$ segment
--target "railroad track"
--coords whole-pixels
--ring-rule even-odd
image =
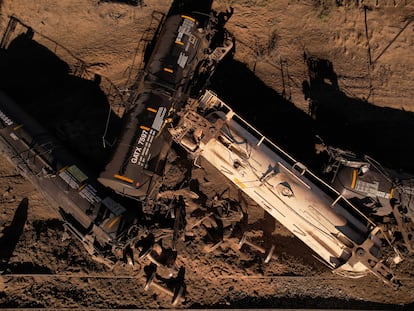
[[[338,281],[350,280],[340,276],[323,276],[319,275],[315,276],[289,275],[247,275],[243,276],[239,275],[223,275],[221,276],[214,276],[215,279],[237,279],[241,280],[246,279],[252,280],[257,279],[290,280],[302,281],[307,280]],[[142,275],[116,275],[94,274],[79,274],[74,274],[1,274],[0,277],[3,278],[60,278],[78,278],[101,279],[142,279]],[[404,277],[398,279],[405,282],[414,283],[414,277]],[[364,278],[360,278],[357,282],[363,282]],[[208,276],[204,276],[204,278],[211,278]]]

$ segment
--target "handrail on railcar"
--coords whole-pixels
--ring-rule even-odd
[[[210,90],[206,90],[211,96],[215,96],[219,102],[220,108],[224,107],[227,112],[225,112],[227,122],[237,117],[237,123],[258,139],[256,146],[258,147],[264,143],[275,153],[281,155],[291,163],[292,169],[298,168],[302,171],[298,171],[300,175],[315,180],[335,195],[335,197],[331,205],[334,206],[338,201],[342,199],[347,204],[369,223],[371,226],[376,227],[377,225],[369,218],[364,214],[352,203],[328,183],[307,168],[304,164],[297,160],[279,146],[273,142],[269,139],[246,120],[235,112],[231,107],[221,100],[218,97],[214,92]],[[384,233],[384,237],[391,246],[391,243],[388,239]],[[238,121],[242,121],[241,125]]]

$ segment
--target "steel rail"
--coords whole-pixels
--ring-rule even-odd
[[[85,278],[108,279],[141,279],[143,275],[116,275],[88,274],[0,274],[0,279],[1,277],[10,278],[21,278],[30,277],[37,278],[35,277],[44,278]],[[258,279],[299,280],[328,280],[335,281],[337,280],[346,281],[351,279],[340,277],[333,277],[317,275],[318,276],[284,275],[256,275],[232,275],[228,274],[230,275],[211,276],[211,278],[226,279]],[[399,278],[399,280],[406,281],[410,281],[414,282],[414,278],[410,277],[406,277],[402,278]],[[358,278],[357,281],[363,281],[364,278]],[[205,278],[210,278],[209,276],[205,276]]]

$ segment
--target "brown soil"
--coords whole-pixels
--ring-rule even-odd
[[[414,62],[412,56],[414,41],[414,4],[410,1],[311,1],[217,0],[212,7],[219,11],[234,7],[234,13],[225,27],[236,37],[236,51],[234,58],[223,63],[213,78],[211,87],[229,104],[301,161],[316,169],[319,163],[313,149],[314,137],[317,133],[329,143],[369,154],[387,166],[412,172],[413,133]],[[65,66],[82,59],[90,72],[98,73],[126,93],[142,60],[140,39],[151,24],[153,12],[167,13],[172,1],[146,0],[136,7],[119,1],[71,0],[52,1],[0,0],[0,32],[4,33],[11,14],[34,30],[35,46],[16,41],[8,47],[15,52],[15,57],[0,55],[0,88],[42,120],[55,120],[49,125],[71,135],[76,142],[75,151],[96,160],[93,165],[100,166],[106,159],[93,153],[100,141],[91,142],[90,137],[101,137],[102,128],[90,124],[104,125],[107,111],[95,115],[96,107],[104,104],[96,87],[80,79],[68,78]],[[408,309],[414,302],[413,285],[414,258],[410,256],[395,269],[403,284],[396,292],[373,276],[354,280],[335,276],[315,258],[308,248],[252,202],[245,198],[241,202],[248,212],[249,238],[265,246],[276,244],[276,258],[265,264],[262,255],[248,248],[237,249],[237,241],[230,239],[214,251],[208,253],[209,244],[203,240],[203,229],[195,230],[194,238],[179,242],[177,264],[185,267],[186,301],[176,308],[233,308]],[[121,262],[112,270],[93,261],[76,239],[66,235],[57,213],[36,189],[3,156],[0,161],[0,235],[2,258],[9,259],[5,272],[15,276],[3,276],[0,286],[0,306],[6,308],[133,308],[155,309],[171,307],[171,298],[152,289],[145,291],[144,262],[132,269]],[[200,192],[210,200],[218,193],[224,193],[226,198],[241,201],[238,192],[206,164],[204,169],[192,168],[191,178],[200,182]],[[178,165],[169,179],[170,184],[180,183],[187,170],[185,165]],[[64,108],[67,103],[84,108],[82,117],[57,116],[71,111]],[[317,62],[312,71],[304,56]],[[310,75],[317,78],[311,84]]]

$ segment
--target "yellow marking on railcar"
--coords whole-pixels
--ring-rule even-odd
[[[351,184],[351,188],[354,189],[356,184],[357,174],[357,169],[354,169],[353,171],[353,175]]]
[[[184,45],[184,42],[180,41],[179,42],[178,40],[174,42],[179,45]]]
[[[141,124],[140,128],[147,131],[150,131],[150,128],[142,125]]]
[[[120,175],[116,174],[115,173],[114,178],[125,181],[131,183],[135,182],[133,180],[127,177]]]
[[[115,217],[108,226],[108,229],[112,228],[118,221],[119,223],[120,218],[120,214],[119,216]]]
[[[234,181],[240,188],[245,189],[246,187],[246,185],[237,178],[232,179],[234,180]]]
[[[61,173],[66,170],[69,166],[66,166],[62,168],[59,170],[59,173]]]
[[[147,107],[147,110],[151,112],[155,113],[158,111],[156,109],[149,107]]]
[[[187,19],[195,23],[196,20],[193,18],[189,16],[185,15],[181,15],[182,18]]]
[[[172,69],[164,67],[163,69],[165,72],[172,73],[174,72]]]
[[[24,125],[25,124],[21,124],[16,126],[13,128],[13,131],[15,131],[23,127]]]
[[[395,191],[395,188],[392,188],[389,195],[389,199],[392,199]]]

